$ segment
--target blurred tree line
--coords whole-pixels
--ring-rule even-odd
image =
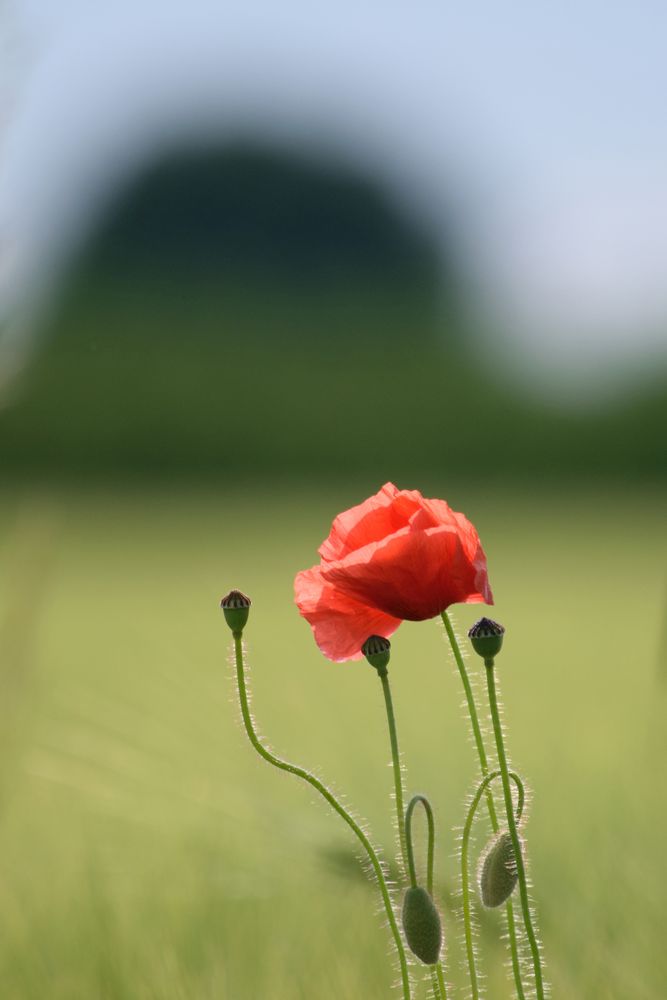
[[[0,412],[0,458],[5,474],[133,476],[326,476],[373,471],[376,479],[416,477],[435,467],[452,474],[514,478],[588,476],[595,478],[665,477],[667,466],[663,437],[667,419],[667,381],[602,412],[566,415],[521,396],[472,360],[455,246],[437,249],[373,182],[343,170],[245,146],[165,157],[123,193],[81,255],[41,347],[24,376],[13,404]]]

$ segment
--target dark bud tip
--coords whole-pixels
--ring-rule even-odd
[[[241,633],[247,623],[251,601],[248,597],[238,590],[232,590],[221,600],[220,605],[222,609],[229,628],[235,633]]]
[[[512,894],[517,884],[518,876],[515,857],[510,833],[505,831],[496,836],[485,850],[481,865],[479,881],[481,899],[484,906],[488,908],[495,908],[501,906]]]
[[[505,629],[501,624],[484,617],[477,621],[469,630],[468,634],[475,652],[486,660],[491,660],[501,651]]]
[[[424,887],[414,886],[407,890],[404,899],[402,911],[402,921],[405,938],[410,949],[425,965],[434,965],[438,961],[442,944],[442,929],[439,913],[431,897]]]
[[[379,673],[385,673],[390,659],[390,651],[391,645],[388,639],[377,635],[371,635],[364,643],[361,651],[371,666],[378,670]]]

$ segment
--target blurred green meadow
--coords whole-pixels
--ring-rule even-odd
[[[217,606],[221,594],[235,586],[254,599],[247,637],[256,717],[275,750],[315,768],[366,819],[388,860],[394,855],[388,742],[378,679],[365,663],[334,665],[322,658],[292,602],[292,577],[311,563],[334,515],[382,484],[368,479],[328,486],[197,487],[5,485],[1,496],[0,747],[0,995],[8,1000],[76,997],[244,1000],[348,997],[385,1000],[394,977],[377,891],[364,877],[349,831],[303,785],[258,761],[241,730],[229,660],[230,635]],[[435,473],[425,482],[399,482],[447,499],[476,523],[486,548],[497,604],[493,614],[507,626],[506,646],[498,662],[511,756],[533,791],[526,837],[552,995],[573,1000],[658,1000],[664,996],[667,962],[664,946],[665,824],[664,766],[667,698],[664,490],[653,488],[486,489]],[[461,708],[462,692],[438,622],[404,623],[394,639],[391,675],[409,789],[431,795],[438,825],[437,884],[444,915],[450,977],[466,997],[458,908],[456,836],[475,777],[475,760]],[[482,965],[491,997],[512,997],[497,913],[480,914]],[[461,632],[479,615],[479,607],[458,607],[453,614]],[[481,822],[476,851],[486,835]]]

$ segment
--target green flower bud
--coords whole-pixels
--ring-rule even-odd
[[[248,619],[251,600],[238,590],[232,590],[226,596],[222,598],[220,605],[224,613],[226,621],[233,633],[241,633],[246,625]]]
[[[472,626],[468,634],[475,652],[486,660],[492,660],[500,651],[502,647],[505,628],[500,624],[484,616]]]
[[[402,911],[402,920],[405,937],[410,950],[424,963],[428,965],[433,965],[438,961],[442,943],[442,931],[440,918],[436,907],[431,897],[424,887],[414,886],[407,889],[404,899]]]
[[[391,645],[388,639],[377,635],[371,635],[364,643],[361,651],[366,658],[370,665],[376,668],[380,674],[386,671],[390,658],[390,649]]]
[[[496,908],[503,904],[511,895],[518,881],[518,876],[512,840],[509,832],[505,831],[497,835],[489,844],[483,856],[480,873],[479,883],[482,902],[486,908]]]

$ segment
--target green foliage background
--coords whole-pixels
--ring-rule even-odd
[[[5,475],[98,478],[314,479],[361,475],[372,466],[373,480],[424,477],[437,470],[487,481],[547,479],[662,480],[666,477],[667,373],[657,365],[651,380],[633,394],[597,407],[563,412],[509,380],[501,338],[490,330],[484,360],[473,338],[454,210],[448,244],[440,247],[370,181],[321,162],[306,163],[242,146],[224,152],[206,151],[157,163],[108,213],[85,248],[43,327],[40,348],[0,411],[0,459]]]
[[[348,830],[298,783],[260,763],[242,733],[234,700],[228,632],[216,601],[230,584],[247,589],[254,601],[247,634],[256,716],[274,749],[317,768],[369,822],[387,857],[394,855],[388,742],[378,679],[365,664],[332,665],[321,657],[292,603],[292,578],[309,563],[333,513],[368,492],[367,482],[323,493],[308,491],[102,491],[9,492],[2,499],[0,526],[4,574],[2,638],[2,857],[0,992],[7,998],[136,997],[290,998],[387,997],[392,979],[376,891],[365,881]],[[665,805],[661,779],[664,744],[664,547],[656,545],[664,513],[660,495],[627,490],[604,507],[599,494],[495,495],[463,486],[446,491],[476,521],[486,543],[499,618],[509,629],[498,667],[513,761],[533,790],[527,833],[539,920],[555,997],[661,998],[666,969],[662,945]],[[456,835],[475,776],[475,762],[461,708],[460,684],[438,623],[405,623],[395,636],[391,673],[409,789],[432,796],[438,823],[437,873],[452,979],[465,983],[457,917]],[[492,996],[510,996],[498,915],[480,913],[484,966]],[[476,608],[459,607],[454,615],[461,630],[475,620]],[[432,482],[433,494],[446,493],[445,480]]]

